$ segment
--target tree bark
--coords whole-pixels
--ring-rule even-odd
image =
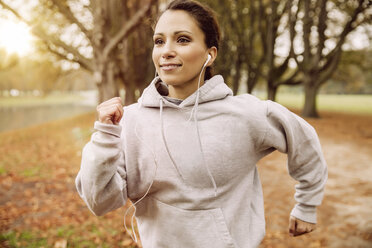
[[[242,60],[240,55],[238,55],[238,57],[235,62],[235,75],[233,77],[233,94],[236,96],[239,90],[239,89],[241,74]]]
[[[252,94],[253,90],[257,83],[257,77],[250,77],[248,76],[246,81],[247,89],[247,93]],[[249,74],[249,71],[248,72]]]
[[[125,90],[125,94],[124,105],[128,105],[131,104],[136,101],[136,96],[135,94],[136,88],[134,84],[135,83],[129,82],[130,83],[126,84]]]
[[[102,68],[107,68],[100,73],[102,75],[95,75],[99,77],[96,83],[97,83],[99,96],[98,99],[99,103],[105,101],[114,97],[119,96],[119,91],[118,84],[116,83],[114,70],[115,66],[113,62],[110,62],[106,64],[108,65],[103,64],[103,66],[101,63]]]
[[[312,84],[307,83],[304,85],[305,91],[305,97],[304,106],[302,112],[302,116],[307,117],[315,118],[319,118],[319,115],[317,109],[317,96],[319,87],[313,86],[317,84],[312,85]]]
[[[268,100],[275,101],[276,101],[276,95],[278,87],[276,86],[267,87],[269,88],[267,90],[268,94]]]

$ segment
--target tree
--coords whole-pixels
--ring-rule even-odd
[[[15,54],[9,55],[6,51],[5,49],[0,49],[0,71],[4,71],[9,69],[16,65],[18,63],[19,59],[17,55]]]
[[[93,73],[95,83],[99,90],[99,103],[110,98],[119,95],[117,81],[121,80],[125,86],[127,85],[120,76],[120,72],[119,63],[117,63],[117,49],[119,44],[127,39],[131,33],[133,33],[146,15],[150,12],[152,5],[158,0],[127,1],[107,0],[109,1],[91,0],[86,6],[82,1],[76,0],[40,0],[40,4],[36,9],[40,14],[31,20],[28,20],[22,16],[13,8],[0,0],[0,5],[5,9],[10,11],[21,20],[31,26],[34,34],[44,41],[50,51],[64,59],[77,63],[82,67]],[[122,12],[126,8],[133,8],[137,7],[130,19]],[[70,34],[69,38],[65,39],[66,35]],[[68,28],[69,32],[65,32]]]
[[[268,98],[274,101],[277,88],[283,84],[298,84],[297,76],[298,70],[293,70],[289,67],[290,53],[283,57],[279,56],[276,51],[278,37],[282,35],[285,30],[278,30],[288,15],[287,14],[291,1],[267,0],[262,1],[240,0],[221,0],[217,2],[213,1],[207,1],[211,6],[218,11],[223,35],[220,57],[217,63],[216,67],[228,80],[232,80],[232,87],[235,95],[238,91],[240,81],[244,80],[247,87],[247,92],[251,93],[260,79],[267,81]],[[230,62],[226,67],[226,61]],[[226,16],[226,12],[231,13]]]
[[[287,55],[279,56],[276,51],[278,38],[285,34],[286,29],[284,27],[289,25],[291,21],[288,17],[287,13],[291,6],[292,0],[283,1],[275,0],[269,0],[264,6],[264,1],[259,1],[259,17],[258,21],[259,25],[259,33],[262,41],[264,54],[266,72],[264,73],[264,77],[267,83],[268,99],[275,101],[277,90],[280,85],[296,85],[301,82],[297,79],[298,69],[291,69],[289,66],[291,55],[290,51]],[[290,40],[290,46],[293,46],[293,40]],[[282,26],[282,30],[279,30],[280,26]]]
[[[17,64],[10,68],[6,70],[0,71],[0,82],[1,80],[0,89],[1,91],[6,90],[16,89],[21,91],[25,91],[31,92],[34,90],[36,90],[43,95],[47,94],[55,88],[55,83],[62,72],[61,68],[54,63],[48,58],[40,56],[36,59],[30,56],[22,58]]]
[[[118,60],[120,71],[118,76],[123,80],[126,95],[125,96],[125,103],[128,104],[134,102],[143,90],[148,82],[153,78],[155,71],[152,60],[151,55],[153,44],[153,40],[152,38],[153,32],[151,28],[152,20],[147,18],[141,21],[137,27],[126,40],[119,44],[117,48]],[[135,14],[135,10],[139,8],[141,3],[138,1],[134,1],[134,6],[130,7],[128,5],[124,7],[123,13],[129,19]],[[154,5],[151,11],[151,16],[157,15],[158,11],[158,6]]]
[[[327,84],[322,87],[321,91],[329,93],[356,94],[371,94],[372,85],[372,81],[370,77],[372,74],[372,50],[364,49],[362,50],[351,50],[343,52],[337,69]]]
[[[356,27],[370,18],[366,12],[371,6],[372,2],[368,0],[334,1],[323,0],[294,0],[290,9],[290,18],[297,21],[291,22],[290,29],[290,35],[292,42],[300,41],[303,49],[299,51],[295,51],[294,46],[291,46],[291,52],[302,75],[302,83],[304,87],[305,95],[305,103],[302,111],[302,115],[308,117],[319,117],[316,106],[316,97],[320,87],[330,78],[337,67],[342,53],[342,47],[349,33],[353,31]],[[330,28],[333,24],[342,27],[342,32],[333,35]],[[330,14],[331,12],[336,16],[342,16],[347,20],[344,25],[340,24],[340,20],[333,20]],[[334,44],[333,48],[325,45],[328,43]]]

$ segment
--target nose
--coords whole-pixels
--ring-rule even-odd
[[[161,54],[162,58],[167,59],[172,58],[176,56],[176,52],[172,44],[170,43],[172,42],[166,42],[163,47],[162,52]]]

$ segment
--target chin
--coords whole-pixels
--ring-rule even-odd
[[[178,78],[180,77],[174,77],[164,76],[160,76],[161,81],[167,84],[168,85],[173,85],[171,86],[180,85],[184,83]]]

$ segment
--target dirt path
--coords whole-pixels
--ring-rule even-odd
[[[329,114],[323,114],[324,119],[312,119],[308,120],[317,130],[329,169],[329,177],[326,188],[324,201],[318,210],[318,228],[314,233],[301,237],[292,238],[287,234],[288,216],[294,203],[293,197],[295,181],[288,176],[286,168],[286,157],[276,152],[260,162],[259,166],[264,190],[267,225],[267,236],[260,247],[329,247],[333,248],[346,247],[354,248],[361,247],[372,247],[372,136],[372,117],[365,117]]]
[[[95,115],[87,115],[78,118],[54,123],[0,135],[0,232],[9,236],[6,240],[0,239],[0,247],[11,247],[10,237],[17,239],[17,247],[30,247],[31,242],[39,242],[43,245],[35,245],[31,247],[136,247],[123,227],[123,208],[98,218],[91,214],[77,194],[74,185],[74,178],[79,168],[81,148],[89,138]],[[329,170],[329,176],[324,201],[318,211],[318,229],[311,234],[294,238],[289,237],[287,229],[289,213],[295,203],[293,199],[295,181],[287,175],[285,155],[275,152],[258,163],[264,191],[267,226],[267,234],[260,248],[317,247],[344,248],[372,247],[372,116],[365,117],[323,113],[322,119],[308,119],[318,132]]]

